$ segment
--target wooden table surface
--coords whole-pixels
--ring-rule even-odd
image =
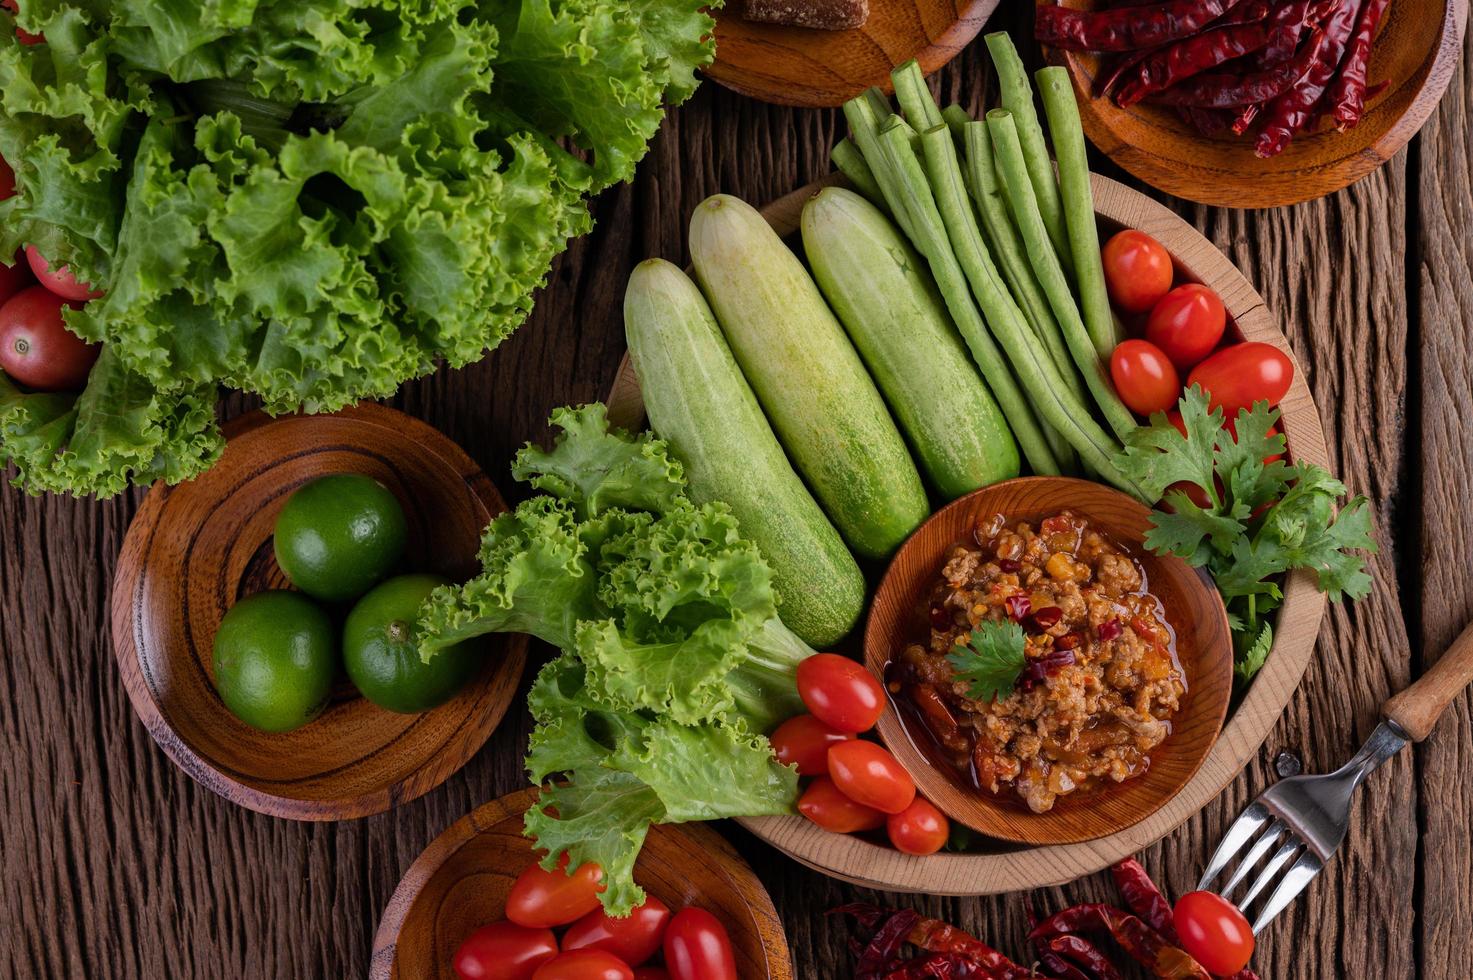
[[[13,978],[362,978],[377,920],[400,876],[428,841],[477,804],[521,786],[527,716],[515,712],[466,768],[429,796],[377,817],[333,825],[293,824],[234,807],[201,788],[168,761],[133,715],[112,657],[107,620],[109,586],[122,540],[142,492],[104,503],[31,498],[9,488],[0,491],[0,977]],[[1318,399],[1337,472],[1372,501],[1381,551],[1372,564],[1376,594],[1352,608],[1332,607],[1306,679],[1252,766],[1205,810],[1142,857],[1173,894],[1190,889],[1218,834],[1244,803],[1268,784],[1275,755],[1293,751],[1314,771],[1338,766],[1373,728],[1381,701],[1420,672],[1473,616],[1473,523],[1463,511],[1473,497],[1473,424],[1463,417],[1473,388],[1473,80],[1461,69],[1439,109],[1409,148],[1357,186],[1320,201],[1264,212],[1227,211],[1169,202],[1236,261],[1280,318]],[[683,262],[686,218],[703,197],[722,190],[761,203],[828,171],[827,150],[842,132],[840,113],[770,108],[707,85],[668,120],[634,183],[608,191],[595,203],[596,229],[558,262],[528,324],[483,363],[408,385],[393,403],[457,439],[514,500],[526,495],[507,472],[511,453],[526,440],[543,438],[550,408],[602,397],[623,351],[620,299],[631,266],[651,254]],[[1264,978],[1462,978],[1473,971],[1473,697],[1463,695],[1431,738],[1378,771],[1360,794],[1347,844],[1321,879],[1261,937],[1254,965]],[[965,926],[1004,950],[1023,955],[1023,895],[968,900],[886,896],[844,886],[794,864],[732,827],[725,828],[764,879],[783,917],[801,978],[850,977],[844,931],[820,912],[851,899],[913,906]],[[980,41],[939,76],[943,96],[976,108],[989,85]],[[1114,895],[1106,875],[1031,896],[1041,908]]]

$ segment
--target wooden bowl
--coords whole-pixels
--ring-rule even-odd
[[[826,31],[749,22],[740,15],[745,0],[733,0],[716,13],[716,61],[703,72],[714,81],[741,94],[767,102],[806,107],[835,107],[872,85],[891,91],[890,71],[896,66],[914,57],[927,75],[949,62],[979,33],[1000,0],[870,0],[870,17],[862,27],[844,31]]]
[[[1134,176],[1169,194],[1205,204],[1247,208],[1263,208],[1305,202],[1338,191],[1375,170],[1405,145],[1429,118],[1457,69],[1468,12],[1468,0],[1395,0],[1384,17],[1373,49],[1369,77],[1372,84],[1388,81],[1388,89],[1368,104],[1365,116],[1357,126],[1343,133],[1323,122],[1317,130],[1299,134],[1282,154],[1265,160],[1255,156],[1252,134],[1204,137],[1167,107],[1139,104],[1124,110],[1092,93],[1102,60],[1093,54],[1049,51],[1050,61],[1068,67],[1078,96],[1085,132],[1099,149]],[[1066,6],[1084,7],[1087,0],[1066,0]]]
[[[1150,591],[1162,601],[1166,620],[1177,636],[1177,654],[1188,687],[1167,739],[1151,753],[1148,771],[1131,780],[1060,800],[1046,813],[1033,813],[1010,793],[994,796],[974,787],[934,750],[931,738],[914,712],[894,698],[878,724],[878,734],[914,778],[920,792],[954,820],[991,837],[1030,844],[1061,844],[1090,840],[1115,833],[1148,817],[1184,788],[1206,759],[1222,726],[1232,693],[1233,650],[1225,607],[1209,577],[1174,556],[1160,557],[1147,552],[1142,542],[1150,524],[1150,510],[1134,498],[1095,482],[1059,477],[1027,477],[991,485],[950,503],[920,526],[895,555],[874,596],[864,637],[865,663],[878,678],[905,645],[926,639],[929,627],[917,610],[958,543],[975,544],[972,531],[995,514],[1005,515],[1010,526],[1022,521],[1037,523],[1064,510],[1073,511],[1142,564]]]
[[[855,837],[828,833],[800,817],[761,817],[738,820],[752,833],[806,866],[856,885],[893,891],[951,895],[981,895],[1062,884],[1100,870],[1151,845],[1180,826],[1229,785],[1253,759],[1295,691],[1312,656],[1327,601],[1310,572],[1299,571],[1287,577],[1270,657],[1232,714],[1205,762],[1180,793],[1150,816],[1112,835],[1079,843],[1030,847],[1001,841],[981,852],[914,857]],[[1239,335],[1246,340],[1270,343],[1285,351],[1295,363],[1295,377],[1281,405],[1281,425],[1294,458],[1328,467],[1330,463],[1320,419],[1302,370],[1264,300],[1225,255],[1176,213],[1137,191],[1102,176],[1092,174],[1092,188],[1103,235],[1130,226],[1151,234],[1171,252],[1181,278],[1205,283],[1219,293]],[[645,417],[637,378],[626,357],[608,397],[610,419],[624,428],[641,429]],[[780,235],[787,238],[798,230],[802,205],[822,187],[847,183],[836,173],[785,195],[763,208],[763,214]]]
[[[142,722],[165,753],[188,774],[226,799],[261,812],[301,820],[340,820],[378,813],[428,792],[469,761],[507,711],[523,669],[527,642],[521,635],[492,637],[486,669],[447,704],[417,715],[396,714],[372,705],[342,679],[327,710],[310,724],[289,733],[263,733],[236,719],[219,699],[212,682],[212,640],[225,611],[244,595],[288,585],[274,559],[271,539],[276,515],[294,489],[315,477],[342,472],[364,473],[383,482],[399,498],[409,522],[407,567],[462,579],[475,573],[479,534],[505,505],[493,484],[456,445],[430,426],[388,408],[368,403],[336,414],[273,418],[254,412],[225,426],[229,443],[219,463],[196,480],[171,488],[159,483],[151,490],[127,534],[112,592],[113,645],[127,692]]]
[[[452,825],[413,862],[388,903],[375,936],[369,980],[457,980],[450,963],[456,948],[475,928],[501,918],[509,891],[518,874],[536,860],[533,841],[523,836],[523,814],[536,798],[537,789],[530,788],[487,803]],[[739,977],[793,980],[787,941],[773,903],[749,866],[714,831],[697,824],[652,826],[635,866],[635,881],[674,910],[693,904],[712,912],[725,925],[733,945]]]

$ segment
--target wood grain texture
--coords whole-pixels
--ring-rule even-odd
[[[457,980],[451,962],[455,949],[474,929],[503,917],[508,896],[518,875],[538,859],[532,841],[523,835],[523,814],[536,801],[536,789],[526,789],[481,806],[438,836],[412,864],[390,900],[376,934],[369,973],[370,980]],[[739,976],[793,979],[788,947],[775,907],[753,871],[721,837],[703,825],[652,828],[634,868],[635,882],[673,911],[692,905],[717,915],[729,932]]]
[[[233,802],[271,815],[306,820],[344,820],[376,813],[425,794],[471,758],[501,721],[516,694],[526,658],[527,637],[516,635],[491,638],[484,669],[461,693],[433,710],[408,716],[378,708],[344,682],[320,717],[291,733],[262,733],[227,711],[214,688],[212,648],[221,619],[238,600],[258,592],[289,587],[270,547],[277,516],[293,492],[311,480],[338,473],[364,474],[387,486],[403,506],[409,530],[404,567],[462,582],[476,573],[480,531],[507,506],[490,480],[455,444],[419,420],[370,403],[331,415],[272,418],[255,411],[226,425],[227,448],[220,461],[202,477],[178,487],[157,486],[149,493],[124,542],[112,594],[113,648],[123,682],[141,720],[166,754],[202,784]]]
[[[1432,115],[1458,67],[1468,16],[1468,0],[1399,0],[1391,5],[1379,28],[1370,66],[1370,83],[1387,82],[1387,90],[1368,102],[1360,124],[1342,133],[1323,121],[1297,136],[1284,152],[1266,160],[1255,156],[1253,134],[1204,136],[1169,107],[1140,103],[1123,110],[1109,98],[1092,98],[1103,61],[1097,54],[1051,51],[1050,59],[1069,68],[1079,98],[1085,131],[1093,144],[1130,173],[1165,192],[1209,204],[1245,208],[1263,208],[1303,202],[1342,189],[1383,164],[1402,149]],[[1068,7],[1094,6],[1084,0],[1067,0]]]
[[[870,14],[862,27],[837,32],[748,21],[741,16],[747,0],[733,0],[716,13],[717,59],[705,75],[738,93],[776,104],[806,107],[835,107],[872,85],[891,91],[890,69],[914,57],[928,75],[952,60],[980,32],[1000,0],[870,0]]]
[[[434,836],[479,805],[522,786],[527,715],[513,711],[471,762],[429,795],[386,813],[342,824],[297,823],[255,814],[206,792],[169,762],[134,716],[108,647],[107,594],[124,533],[142,493],[103,504],[37,499],[0,489],[0,880],[0,976],[280,980],[336,980],[367,975],[374,928],[400,877]],[[1473,431],[1463,417],[1473,374],[1473,223],[1470,216],[1473,88],[1463,72],[1427,130],[1378,172],[1325,200],[1263,212],[1227,211],[1166,201],[1244,271],[1283,328],[1320,407],[1333,467],[1354,490],[1371,496],[1381,552],[1371,564],[1377,594],[1353,607],[1331,606],[1310,670],[1252,765],[1203,810],[1141,857],[1172,895],[1192,889],[1218,834],[1272,778],[1275,755],[1292,750],[1314,771],[1340,764],[1376,725],[1380,704],[1424,667],[1418,650],[1441,650],[1473,612],[1466,503],[1473,491]],[[685,264],[685,223],[697,202],[718,190],[767,201],[830,170],[826,154],[843,127],[836,112],[770,108],[709,85],[668,119],[632,185],[611,189],[594,202],[595,230],[560,259],[529,323],[481,364],[409,384],[392,403],[455,439],[511,499],[527,495],[509,476],[510,455],[527,439],[546,440],[549,409],[604,396],[624,350],[619,300],[632,265],[653,254]],[[1261,936],[1254,969],[1272,980],[1373,977],[1449,980],[1473,974],[1467,927],[1473,916],[1473,700],[1465,693],[1429,740],[1380,769],[1361,791],[1345,849],[1300,899]],[[844,925],[821,910],[855,899],[902,905],[947,918],[1017,955],[1025,955],[1023,895],[964,899],[880,894],[807,871],[730,825],[721,829],[760,875],[782,917],[798,975],[807,980],[846,980],[853,972]],[[936,80],[940,96],[975,111],[989,95],[986,52],[973,43]],[[1105,874],[1028,895],[1040,909],[1115,897]],[[995,14],[1036,65],[1028,4],[1008,4]],[[1119,176],[1101,156],[1094,168]]]

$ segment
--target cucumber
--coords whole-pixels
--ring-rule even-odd
[[[697,206],[690,225],[690,247],[696,275],[738,362],[788,454],[850,547],[862,557],[880,558],[891,554],[928,515],[929,507],[919,473],[879,393],[859,357],[805,269],[758,212],[737,198],[717,194]]]
[[[697,502],[725,501],[768,561],[781,602],[779,610],[783,622],[807,643],[820,648],[829,646],[850,631],[862,613],[866,586],[858,565],[787,459],[699,289],[681,270],[664,260],[650,259],[634,268],[624,298],[625,333],[651,425],[685,467],[691,495]]]
[[[939,493],[951,500],[985,485],[1019,475],[1019,449],[996,401],[975,368],[921,258],[879,209],[852,191],[831,186],[809,199],[801,217],[802,240],[815,280],[851,338],[890,405],[926,476]]]

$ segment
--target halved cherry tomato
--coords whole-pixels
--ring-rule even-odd
[[[1254,936],[1247,920],[1236,906],[1215,893],[1199,891],[1186,894],[1179,899],[1173,911],[1173,923],[1180,937],[1182,948],[1212,974],[1222,976],[1232,975],[1243,969],[1251,958],[1255,945]]]
[[[838,654],[822,653],[805,658],[797,668],[797,685],[801,698],[812,714],[831,727],[841,732],[858,734],[873,727],[884,710],[885,696],[879,681],[860,663]]]
[[[27,259],[32,271],[41,285],[62,298],[75,301],[83,301],[102,296],[102,291],[94,291],[90,285],[79,282],[68,266],[51,267],[47,260],[34,247],[28,245],[25,250]]]
[[[729,937],[723,925],[715,916],[701,908],[687,907],[676,914],[667,928],[663,944],[665,965],[672,980],[737,980],[735,958]]]
[[[1101,252],[1107,288],[1112,302],[1125,313],[1140,313],[1150,310],[1171,288],[1174,270],[1169,251],[1150,235],[1135,229],[1125,229],[1108,240]]]
[[[1134,412],[1144,416],[1159,411],[1165,411],[1175,405],[1180,396],[1181,388],[1177,371],[1165,354],[1153,344],[1145,340],[1131,339],[1121,342],[1113,351],[1110,362],[1111,376],[1120,399]]]
[[[854,738],[852,734],[838,731],[812,715],[805,714],[796,716],[783,723],[769,738],[774,755],[782,765],[796,765],[799,776],[821,775],[828,772],[828,750],[832,745]]]
[[[1147,322],[1145,339],[1157,346],[1180,372],[1188,371],[1212,352],[1221,341],[1226,325],[1226,310],[1217,292],[1201,284],[1186,284],[1171,290],[1152,309]]]
[[[831,746],[829,750],[829,773],[838,789],[854,801],[889,814],[896,814],[908,807],[915,798],[916,790],[913,778],[887,749],[875,743],[856,740]]]
[[[566,951],[588,948],[599,949],[612,954],[634,967],[649,960],[660,948],[663,933],[671,914],[669,908],[656,897],[649,895],[644,904],[634,909],[630,915],[620,918],[610,916],[601,908],[589,913],[572,924],[563,936],[562,948]]]
[[[653,966],[646,966],[635,969],[633,980],[671,980],[670,975],[663,967]]]
[[[634,970],[614,955],[601,950],[585,949],[563,953],[539,967],[532,976],[532,980],[634,980]]]
[[[46,392],[78,390],[85,386],[88,375],[100,352],[100,345],[88,344],[65,327],[61,311],[70,304],[41,286],[31,286],[19,292],[0,307],[0,370],[23,386]]]
[[[540,966],[557,956],[559,951],[556,938],[550,929],[531,929],[503,920],[482,927],[471,934],[458,948],[451,963],[458,976],[464,980],[529,980]]]
[[[38,34],[34,34],[17,27],[16,35],[20,43],[24,45],[35,45],[44,41],[44,37]],[[13,14],[18,14],[18,8],[16,0],[0,0],[4,7]]]
[[[1287,393],[1293,379],[1293,363],[1286,354],[1270,344],[1259,342],[1245,342],[1226,347],[1210,356],[1195,367],[1188,376],[1187,386],[1200,385],[1208,394],[1211,407],[1222,407],[1227,418],[1235,418],[1241,409],[1250,409],[1256,401],[1267,401],[1270,407],[1277,406]]]
[[[566,873],[568,856],[565,852],[559,860],[556,871],[548,871],[536,864],[529,866],[516,880],[507,899],[505,915],[514,923],[531,928],[548,928],[571,923],[599,907],[599,894],[607,887],[602,884],[603,869],[596,863],[585,863],[570,875]]]
[[[928,801],[918,796],[906,809],[887,818],[887,834],[892,844],[903,853],[918,855],[929,855],[937,852],[946,844],[950,833],[949,821],[941,811]]]
[[[813,781],[798,800],[797,809],[807,818],[825,830],[837,833],[850,833],[877,829],[885,825],[886,815],[877,809],[857,803],[840,791],[832,779],[826,776],[820,776]]]

